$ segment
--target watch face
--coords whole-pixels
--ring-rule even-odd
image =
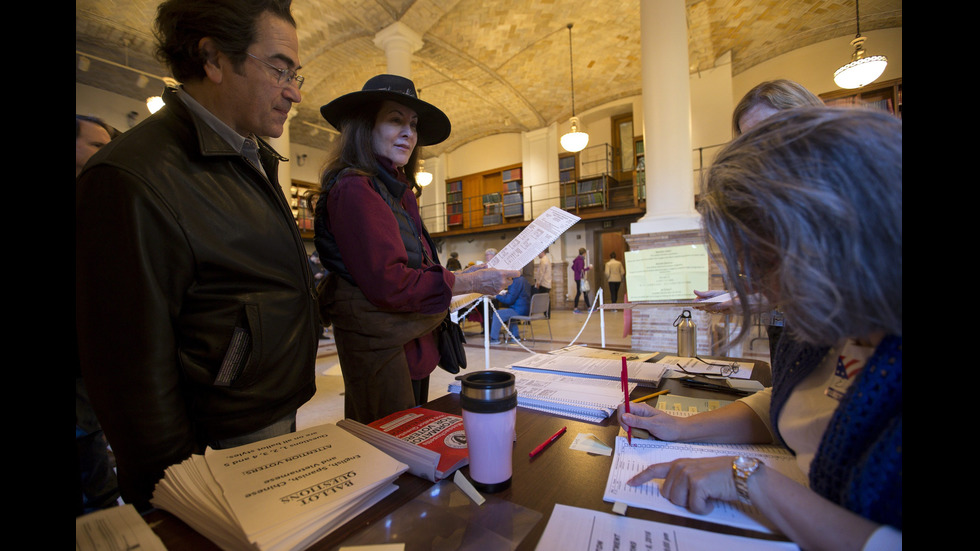
[[[751,469],[757,466],[758,460],[751,457],[739,456],[736,460],[737,466],[741,469]]]

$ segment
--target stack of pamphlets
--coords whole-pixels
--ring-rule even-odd
[[[224,549],[293,550],[304,549],[398,488],[391,482],[409,467],[335,425],[324,425],[239,447],[221,450],[207,449],[204,455],[194,455],[183,462],[169,467],[155,489],[151,504],[174,515]]]

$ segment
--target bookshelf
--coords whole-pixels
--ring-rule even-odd
[[[617,181],[609,175],[612,173],[612,150],[610,144],[599,144],[580,151],[578,160],[581,164],[581,170],[578,176],[576,187],[576,201],[578,209],[606,206],[607,194],[610,184],[615,185]]]
[[[522,222],[525,208],[522,164],[513,164],[477,173],[459,176],[454,175],[445,180],[445,209],[446,231],[456,233],[499,225]]]
[[[523,200],[522,169],[519,167],[502,171],[503,197],[503,217],[507,218],[520,216],[523,217],[523,209],[524,205]]]
[[[463,225],[463,184],[462,180],[446,181],[446,205],[447,227],[457,227]]]
[[[839,90],[818,95],[827,106],[842,107],[854,106],[881,110],[902,118],[902,79],[894,79],[871,84],[857,90]]]
[[[562,207],[565,209],[573,209],[577,207],[577,192],[576,188],[577,178],[577,154],[568,154],[559,156],[559,171],[560,191],[562,199]]]
[[[502,216],[503,210],[502,193],[490,193],[483,195],[483,226],[495,225],[503,222]]]
[[[579,208],[585,208],[605,205],[605,197],[606,185],[609,179],[608,175],[600,175],[592,177],[580,179],[577,184],[577,197],[576,201]]]

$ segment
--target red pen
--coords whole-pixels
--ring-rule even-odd
[[[622,355],[622,365],[621,378],[625,399],[625,413],[630,413],[630,406],[627,361],[626,357]],[[631,427],[627,426],[628,444],[631,445]]]
[[[530,452],[529,456],[534,457],[543,451],[545,448],[556,440],[566,432],[567,427],[563,427],[553,435],[546,441],[540,445]]]

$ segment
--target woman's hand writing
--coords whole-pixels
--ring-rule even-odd
[[[668,441],[675,441],[682,438],[682,418],[671,415],[644,403],[631,404],[631,413],[625,413],[625,408],[623,404],[619,405],[618,415],[619,422],[624,430],[631,427],[644,429],[656,438]]]

